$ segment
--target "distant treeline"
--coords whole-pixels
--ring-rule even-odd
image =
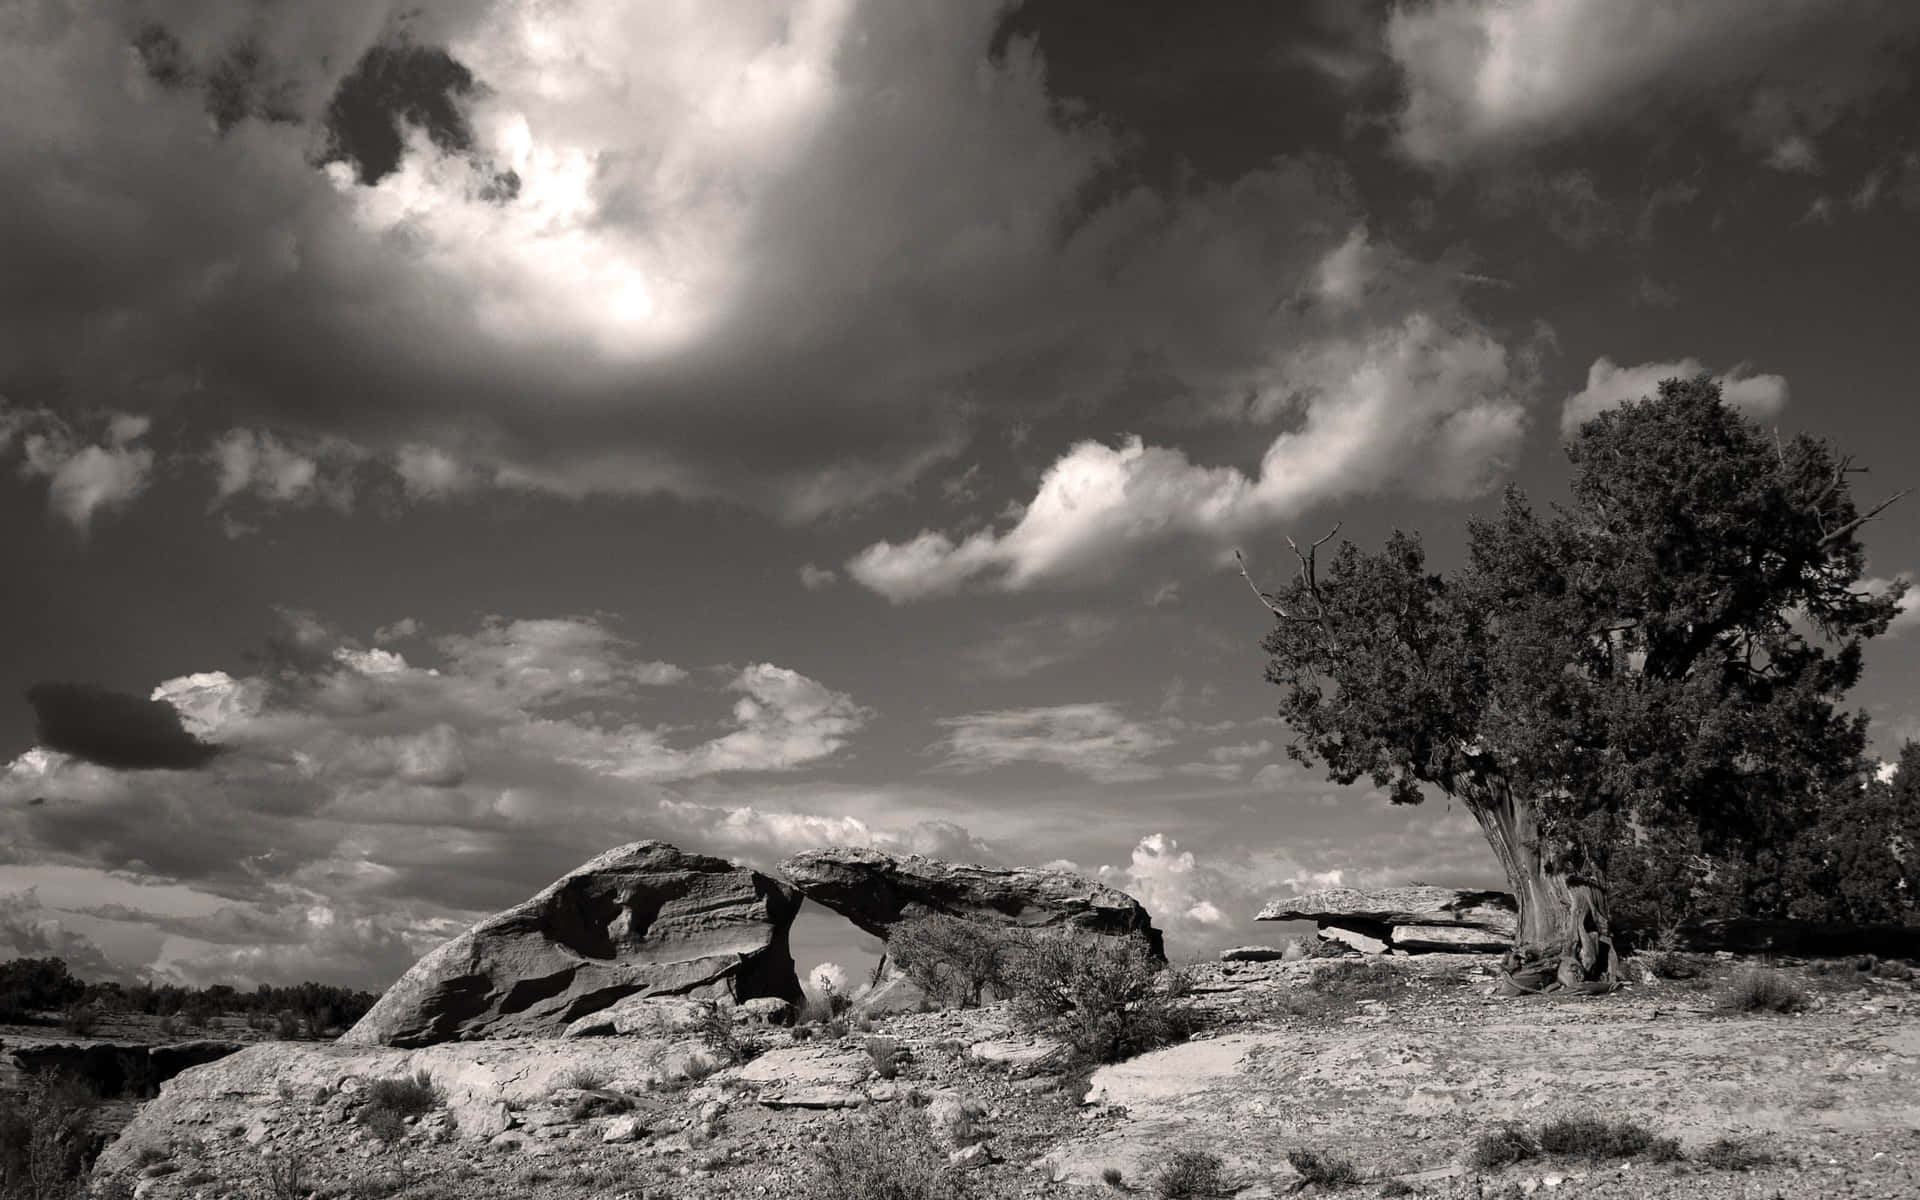
[[[124,1012],[180,1018],[199,1026],[215,1016],[278,1017],[289,1014],[313,1031],[348,1027],[360,1018],[379,998],[372,993],[312,982],[282,988],[263,984],[248,992],[223,983],[201,988],[145,983],[129,986],[113,982],[87,983],[74,977],[60,958],[19,958],[0,963],[0,1020],[26,1020],[40,1014],[83,1008],[104,1012]]]

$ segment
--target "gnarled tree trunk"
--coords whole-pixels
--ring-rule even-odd
[[[1565,989],[1594,992],[1611,990],[1621,977],[1609,930],[1606,891],[1594,881],[1568,869],[1565,858],[1544,842],[1539,829],[1537,808],[1531,800],[1515,794],[1503,779],[1494,778],[1477,782],[1461,795],[1471,813],[1475,816],[1504,870],[1518,905],[1518,926],[1513,949],[1507,960],[1508,983],[1514,991],[1532,992]]]

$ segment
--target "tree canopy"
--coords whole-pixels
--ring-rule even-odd
[[[1446,574],[1429,571],[1419,535],[1396,532],[1377,553],[1343,542],[1324,564],[1306,548],[1294,580],[1265,599],[1277,618],[1264,643],[1296,760],[1322,763],[1337,782],[1371,778],[1397,803],[1419,803],[1426,787],[1463,799],[1481,822],[1528,909],[1527,875],[1557,877],[1611,898],[1613,912],[1641,925],[1729,911],[1793,916],[1822,867],[1791,862],[1799,836],[1863,798],[1866,717],[1839,706],[1862,672],[1862,641],[1883,632],[1899,608],[1900,590],[1866,591],[1861,529],[1885,504],[1864,512],[1852,498],[1853,461],[1812,436],[1780,441],[1727,405],[1710,377],[1662,382],[1658,393],[1587,421],[1567,448],[1573,471],[1570,500],[1543,513],[1515,488],[1492,516],[1470,522],[1466,565]],[[1867,837],[1850,846],[1863,876],[1899,868]]]

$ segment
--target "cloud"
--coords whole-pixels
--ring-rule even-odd
[[[690,809],[677,801],[668,784],[793,772],[833,758],[873,716],[850,697],[788,668],[761,663],[694,674],[643,658],[631,643],[587,618],[486,622],[475,632],[442,638],[418,663],[388,649],[365,649],[295,613],[289,638],[298,652],[269,655],[258,675],[200,672],[159,683],[153,705],[124,696],[53,710],[57,745],[129,765],[153,765],[152,737],[106,750],[66,731],[82,716],[112,715],[131,704],[173,715],[163,749],[216,741],[222,752],[193,772],[111,769],[49,745],[36,746],[0,770],[0,840],[26,861],[93,867],[186,882],[235,903],[290,905],[295,894],[338,907],[346,920],[390,910],[409,919],[510,904],[609,845],[654,835],[715,852],[784,839],[783,852],[814,844],[818,830],[767,810],[735,827],[731,804]],[[110,722],[124,742],[130,721]]]
[[[812,563],[805,563],[799,569],[798,575],[803,588],[809,591],[821,591],[832,587],[838,579],[837,573],[833,570],[819,567]]]
[[[1822,168],[1818,149],[1812,140],[1804,135],[1794,134],[1782,139],[1773,146],[1766,160],[1768,166],[1783,172],[1806,174],[1819,174]]]
[[[1142,837],[1133,850],[1127,867],[1100,867],[1099,879],[1126,892],[1142,903],[1163,927],[1217,926],[1227,921],[1227,915],[1205,894],[1212,882],[1207,874],[1198,869],[1193,853],[1180,850],[1178,842],[1161,832]]]
[[[47,479],[50,507],[83,534],[98,513],[127,505],[147,488],[154,464],[154,451],[140,444],[151,427],[148,417],[117,412],[94,420],[102,428],[97,440],[91,440],[58,415],[46,410],[12,411],[0,399],[0,454],[8,451],[16,437],[20,440],[22,475]]]
[[[28,889],[0,894],[0,961],[16,958],[60,958],[76,978],[89,982],[117,981],[130,984],[137,981],[135,974],[122,965],[111,961],[91,939],[67,927],[61,920],[48,914],[41,906],[35,889]]]
[[[37,741],[44,747],[101,766],[122,770],[190,770],[208,765],[222,749],[202,741],[184,727],[179,709],[158,699],[145,699],[89,684],[39,683],[28,689],[27,698],[35,713]]]
[[[1035,617],[1002,628],[987,639],[963,651],[962,656],[972,672],[991,678],[1018,679],[1091,653],[1111,638],[1120,627],[1119,619],[1109,616],[1083,612]]]
[[[1144,760],[1172,744],[1172,739],[1159,728],[1131,720],[1110,703],[1083,703],[1045,707],[984,711],[940,720],[938,724],[949,731],[938,747],[946,753],[940,768],[958,772],[975,772],[1018,763],[1046,764],[1102,782],[1123,782],[1155,778],[1165,772]]]
[[[1519,441],[1525,421],[1504,347],[1476,329],[1448,329],[1422,313],[1369,337],[1316,344],[1283,357],[1250,407],[1253,415],[1270,418],[1296,410],[1299,423],[1272,438],[1256,474],[1195,463],[1180,449],[1147,446],[1138,436],[1114,444],[1080,441],[1050,467],[1010,528],[983,530],[960,539],[929,529],[906,541],[873,543],[846,563],[850,576],[896,603],[949,593],[982,576],[1006,592],[1100,580],[1145,548],[1175,539],[1193,539],[1220,551],[1232,541],[1338,498],[1390,489],[1432,499],[1462,498],[1482,490]]]
[[[1657,393],[1659,382],[1668,379],[1690,379],[1710,372],[1692,357],[1669,363],[1651,363],[1622,367],[1603,355],[1590,366],[1586,387],[1565,400],[1562,412],[1561,435],[1571,437],[1583,423],[1607,409]],[[1714,378],[1727,402],[1753,418],[1763,421],[1779,414],[1790,398],[1787,380],[1781,375],[1755,374],[1743,363]]]
[[[1716,113],[1755,150],[1775,152],[1793,138],[1816,134],[1902,78],[1896,54],[1920,26],[1920,14],[1900,2],[1872,3],[1865,9],[1801,0],[1754,4],[1741,0],[1710,0],[1678,6],[1659,0],[1439,0],[1425,5],[1396,5],[1386,23],[1386,49],[1403,73],[1406,101],[1396,120],[1399,145],[1412,159],[1435,167],[1483,160],[1659,114],[1665,117],[1692,107]]]

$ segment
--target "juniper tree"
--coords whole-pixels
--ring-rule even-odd
[[[1276,594],[1260,593],[1276,619],[1262,646],[1270,656],[1266,677],[1285,693],[1278,712],[1293,732],[1289,755],[1347,784],[1367,776],[1397,804],[1418,804],[1430,789],[1459,800],[1480,824],[1520,905],[1517,949],[1552,962],[1568,984],[1611,976],[1610,906],[1674,905],[1706,885],[1728,886],[1739,864],[1804,827],[1810,799],[1852,786],[1864,750],[1866,718],[1838,706],[1861,672],[1861,641],[1886,630],[1900,593],[1862,590],[1861,527],[1892,500],[1863,513],[1851,497],[1852,460],[1808,435],[1781,442],[1728,406],[1710,377],[1662,382],[1657,395],[1602,413],[1583,425],[1568,446],[1572,498],[1543,515],[1515,488],[1494,515],[1470,523],[1466,564],[1449,574],[1429,571],[1419,535],[1395,532],[1377,553],[1344,541],[1324,564],[1315,555],[1332,535],[1297,553],[1299,573]]]

